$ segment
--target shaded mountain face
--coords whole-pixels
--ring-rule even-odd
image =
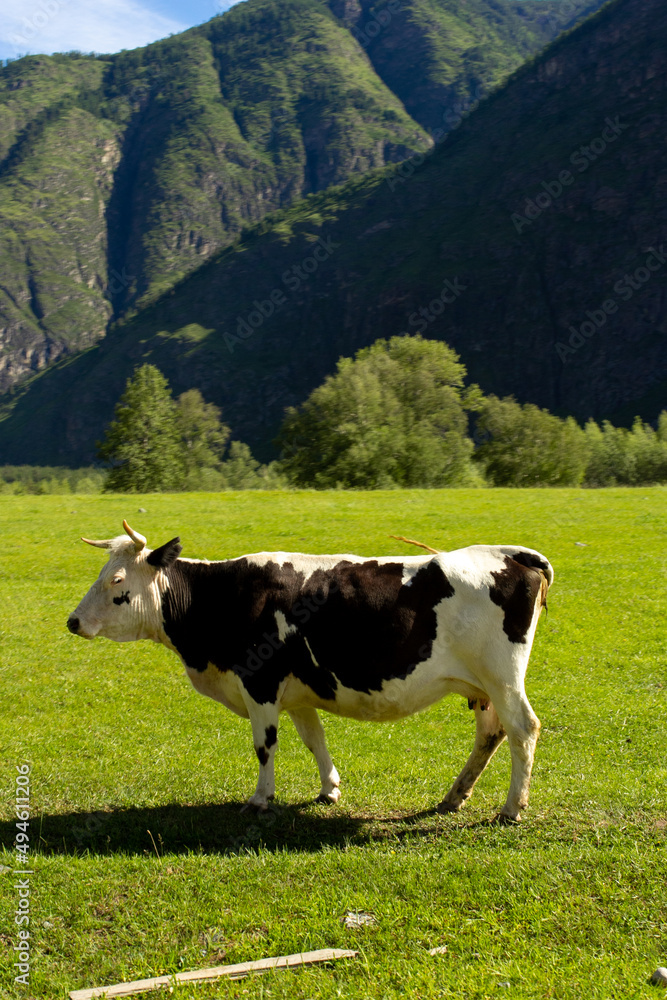
[[[147,304],[239,236],[241,230],[296,199],[428,148],[452,126],[465,108],[593,4],[590,0],[464,0],[382,0],[377,4],[312,0],[250,0],[199,27],[150,46],[108,57],[30,56],[0,69],[0,392],[60,359],[88,349],[104,336],[110,322]]]
[[[87,462],[133,367],[147,360],[159,365],[177,393],[197,385],[207,399],[220,404],[234,432],[267,458],[285,406],[297,404],[334,369],[336,360],[381,337],[406,332],[445,340],[459,351],[471,377],[485,389],[580,417],[653,418],[664,405],[667,380],[667,62],[667,10],[659,0],[617,0],[515,75],[420,164],[406,162],[313,196],[271,217],[135,317],[116,326],[101,344],[73,362],[36,378],[2,424],[2,461]]]
[[[388,0],[329,0],[330,8],[348,28],[367,54],[380,78],[400,98],[411,117],[438,138],[442,138],[487,94],[523,62],[542,49],[557,36],[601,7],[599,0],[544,2],[540,0]]]

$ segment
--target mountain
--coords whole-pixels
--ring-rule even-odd
[[[117,324],[101,344],[35,378],[15,399],[2,426],[1,461],[87,462],[133,367],[147,360],[159,365],[178,393],[195,385],[220,406],[234,433],[267,458],[286,405],[298,404],[334,368],[336,360],[381,337],[407,331],[446,341],[459,351],[471,377],[487,392],[506,393],[583,419],[640,415],[652,420],[665,405],[667,365],[667,8],[658,0],[616,0],[551,47],[486,100],[421,163],[410,161],[349,181],[271,215],[136,316]]]
[[[238,237],[243,228],[304,196],[427,148],[444,135],[476,101],[578,17],[600,5],[601,0],[379,0],[249,0],[201,26],[146,47],[99,58],[78,55],[27,57],[0,68],[0,390],[8,390],[30,375],[101,340],[112,322],[146,305]]]
[[[444,135],[481,99],[527,59],[542,49],[557,36],[600,8],[601,0],[520,3],[503,0],[391,0],[387,3],[376,3],[372,0],[329,0],[329,5],[363,47],[381,79],[400,98],[409,114],[432,134]]]

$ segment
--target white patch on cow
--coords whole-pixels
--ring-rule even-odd
[[[297,627],[293,624],[288,623],[286,617],[282,611],[278,610],[275,614],[276,625],[278,632],[278,638],[280,643],[284,643],[287,637],[297,632]]]
[[[402,586],[411,587],[415,576],[423,566],[432,560],[432,556],[425,556],[411,557],[420,561],[413,563],[408,563],[404,560],[393,560],[401,562],[403,566],[402,581]]]
[[[205,671],[199,671],[186,667],[186,673],[196,691],[221,703],[241,717],[248,718],[248,711],[242,693],[242,686],[238,677],[230,671],[220,671],[214,664],[209,663]]]
[[[405,557],[399,556],[386,556],[373,558],[355,555],[347,553],[314,555],[298,553],[274,552],[260,552],[237,558],[247,560],[250,564],[263,567],[270,563],[274,563],[281,569],[287,564],[291,565],[295,572],[303,574],[305,584],[316,571],[326,571],[332,569],[341,562],[359,564],[371,561],[379,565],[394,564],[401,564],[404,568],[404,579],[411,579],[417,571],[434,557],[429,554]],[[228,560],[233,562],[238,560]]]
[[[304,641],[310,655],[313,664],[318,668],[319,665],[314,655],[308,639],[304,635]]]

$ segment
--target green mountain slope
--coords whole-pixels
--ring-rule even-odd
[[[243,227],[307,194],[430,147],[432,140],[425,130],[437,119],[436,138],[449,128],[473,98],[493,85],[596,0],[544,0],[510,4],[495,0],[395,0],[341,10],[318,0],[249,0],[201,26],[158,43],[110,57],[28,57],[0,69],[0,390],[9,389],[31,374],[102,339],[109,322],[149,302],[238,236]]]
[[[43,367],[61,353],[63,344],[70,350],[81,349],[103,335],[112,311],[103,293],[107,283],[107,257],[104,242],[104,209],[113,185],[114,140],[110,123],[100,121],[81,108],[79,94],[95,92],[102,79],[104,64],[91,60],[66,61],[38,58],[13,63],[0,72],[0,250],[0,384],[6,386],[20,378],[26,370]]]
[[[601,7],[600,0],[549,2],[526,0],[400,0],[329,0],[330,7],[348,27],[367,53],[377,73],[392,91],[399,96],[410,115],[433,134],[445,135],[476,102],[508,77],[520,64],[543,48],[557,36]]]
[[[254,0],[235,13],[156,44],[107,59],[28,57],[0,71],[3,150],[0,181],[0,323],[3,333],[0,385],[7,387],[31,369],[41,368],[60,354],[79,350],[103,336],[109,317],[152,298],[235,237],[243,226],[297,197],[427,146],[431,141],[372,70],[362,49],[326,8],[312,0],[286,0],[278,6],[266,0]]]
[[[32,461],[87,461],[133,366],[148,359],[163,369],[177,392],[196,386],[221,407],[234,432],[267,456],[285,406],[298,403],[333,369],[337,359],[380,337],[407,331],[445,340],[458,349],[472,376],[483,388],[586,418],[616,415],[627,407],[652,419],[663,406],[667,373],[667,177],[665,173],[667,124],[667,11],[658,0],[615,0],[595,17],[557,43],[478,108],[420,167],[408,162],[332,188],[267,219],[135,318],[115,326],[104,342],[79,358],[34,380],[3,422],[1,460],[16,462],[27,448]]]

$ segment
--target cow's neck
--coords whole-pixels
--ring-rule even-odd
[[[164,571],[165,582],[161,589],[162,633],[159,638],[163,643],[176,651],[187,665],[198,670],[204,670],[210,661],[215,658],[217,644],[220,640],[235,591],[235,574],[233,561],[209,562],[178,559]]]

